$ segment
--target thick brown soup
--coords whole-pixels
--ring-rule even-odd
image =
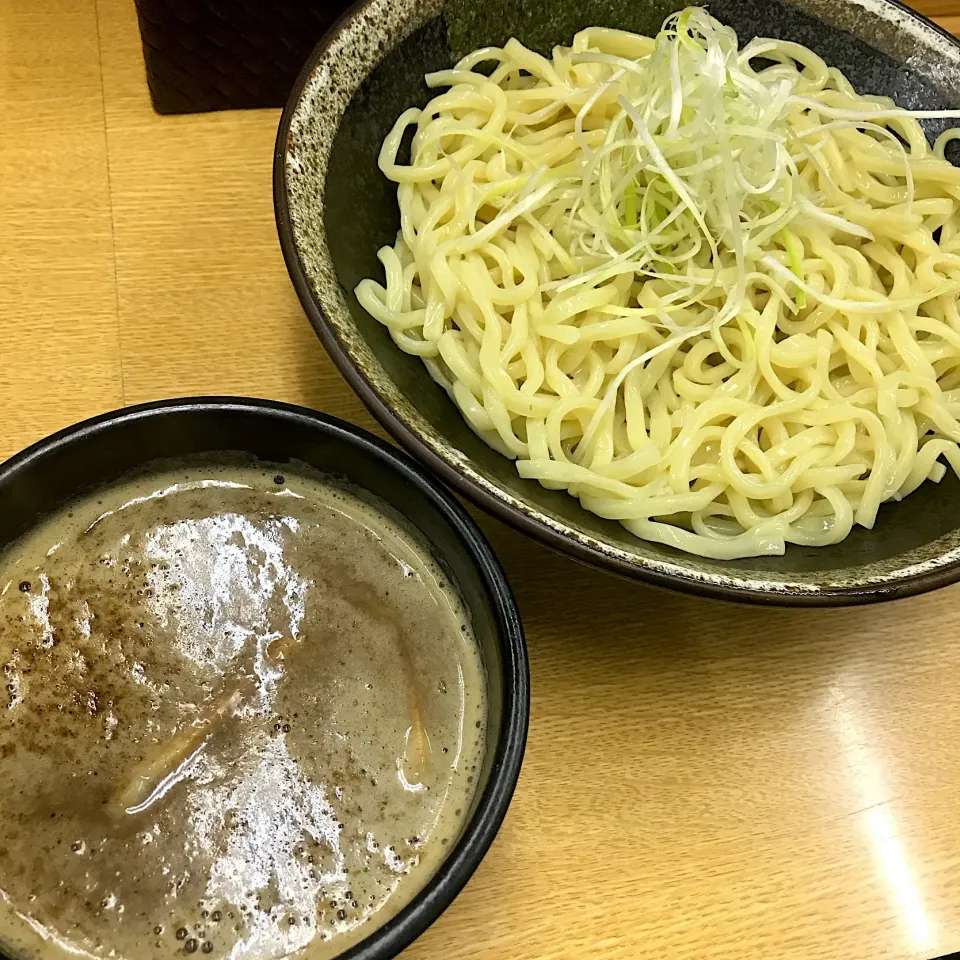
[[[485,734],[484,676],[479,653],[457,594],[422,545],[384,512],[343,489],[302,473],[237,465],[171,469],[113,487],[53,518],[0,556],[0,653],[5,685],[0,723],[0,944],[13,955],[35,958],[102,957],[149,960],[195,953],[216,958],[331,958],[393,915],[421,888],[455,840],[470,805]]]

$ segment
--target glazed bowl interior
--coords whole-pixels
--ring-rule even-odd
[[[432,478],[407,456],[357,428],[315,412],[259,400],[214,398],[153,403],[106,415],[62,431],[0,465],[0,551],[49,514],[79,495],[145,469],[150,462],[230,453],[268,462],[303,464],[376,495],[417,530],[459,589],[481,648],[487,680],[487,745],[472,804],[459,838],[439,870],[404,909],[341,957],[359,960],[385,960],[396,955],[441,914],[473,873],[497,832],[517,782],[526,736],[529,697],[526,653],[519,616],[508,584],[485,538],[460,505]]]
[[[431,380],[418,359],[400,352],[384,328],[361,308],[352,291],[364,276],[383,278],[376,250],[394,242],[399,223],[395,187],[376,168],[380,144],[398,115],[410,105],[424,106],[433,94],[423,82],[423,73],[447,67],[469,50],[515,37],[545,54],[587,25],[611,26],[654,35],[667,14],[683,6],[682,0],[503,0],[482,4],[457,0],[374,0],[357,8],[322,43],[304,69],[281,122],[275,161],[275,190],[281,243],[300,299],[335,362],[382,423],[412,452],[468,497],[520,529],[577,558],[659,584],[734,599],[801,604],[863,602],[920,592],[960,577],[960,485],[952,473],[940,485],[928,483],[902,502],[883,505],[873,531],[857,528],[842,543],[824,548],[789,547],[785,556],[728,561],[699,558],[635,538],[619,525],[585,512],[574,498],[518,477],[514,464],[477,439],[445,392]],[[916,109],[955,108],[960,102],[960,47],[958,41],[913,12],[887,0],[715,0],[709,12],[736,29],[742,42],[764,35],[798,41],[844,71],[859,91],[892,96],[903,106]],[[945,127],[944,120],[927,123],[931,136]]]

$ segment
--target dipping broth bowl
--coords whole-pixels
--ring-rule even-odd
[[[0,465],[0,549],[4,549],[58,509],[82,495],[166,461],[189,464],[192,459],[227,454],[265,463],[302,465],[378,497],[415,528],[452,584],[457,586],[481,653],[485,672],[487,715],[486,741],[471,805],[443,863],[401,911],[381,926],[371,923],[369,936],[339,955],[346,960],[386,960],[397,955],[427,928],[455,898],[485,855],[503,820],[519,777],[527,731],[529,707],[528,664],[521,622],[511,589],[497,560],[480,530],[453,496],[405,453],[346,423],[309,410],[267,401],[238,398],[200,398],[166,401],[128,408],[91,419],[48,437]]]

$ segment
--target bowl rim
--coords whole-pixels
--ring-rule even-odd
[[[767,586],[731,575],[715,581],[610,554],[563,532],[518,508],[484,486],[471,480],[438,454],[392,410],[353,359],[315,297],[296,242],[288,190],[287,157],[292,124],[306,88],[340,34],[379,0],[358,0],[334,22],[309,55],[295,81],[281,115],[274,147],[273,166],[274,212],[281,251],[299,301],[317,335],[337,369],[379,423],[408,452],[462,496],[521,533],[550,548],[586,564],[619,574],[625,578],[691,595],[752,604],[791,607],[854,606],[910,597],[960,581],[960,555],[897,579],[825,586],[817,589],[796,589],[781,579],[769,578]],[[868,0],[871,5],[888,7],[930,29],[960,50],[960,39],[900,0]]]
[[[0,464],[0,490],[14,478],[31,470],[36,464],[61,451],[78,448],[95,435],[108,434],[134,421],[187,413],[238,414],[269,421],[285,421],[295,427],[356,448],[418,488],[453,531],[477,573],[496,626],[496,642],[501,654],[502,700],[500,734],[487,783],[453,848],[427,883],[398,914],[339,955],[336,960],[390,960],[411,944],[448,908],[476,870],[499,831],[518,782],[527,739],[530,700],[528,655],[518,606],[504,570],[482,530],[455,497],[411,456],[363,429],[338,418],[305,407],[263,399],[223,396],[204,396],[161,400],[113,410],[69,426],[41,439]]]

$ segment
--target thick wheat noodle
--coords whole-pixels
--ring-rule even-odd
[[[671,86],[639,103],[637,66],[655,49],[652,39],[594,27],[546,59],[517,43],[479,51],[427,81],[450,88],[423,110],[406,110],[383,143],[380,167],[398,186],[401,226],[396,245],[380,250],[386,284],[367,279],[356,288],[359,300],[450,394],[475,432],[547,488],[569,490],[588,511],[619,521],[638,537],[721,560],[783,551],[786,543],[821,546],[839,541],[857,524],[872,528],[879,506],[945,474],[944,461],[960,472],[960,172],[942,157],[953,130],[931,148],[917,120],[883,98],[858,96],[842,75],[798,43],[758,39],[740,57],[745,97],[754,81],[790,92],[781,125],[769,134],[724,127],[746,205],[754,212],[746,247],[698,214],[689,178],[709,176],[718,163],[703,145],[684,146],[683,133],[699,121],[671,103]],[[776,157],[775,178],[751,180],[749,158]],[[637,230],[628,225],[631,183],[638,178]],[[413,127],[410,164],[398,162],[405,133]],[[781,231],[786,226],[798,243],[798,270]],[[774,65],[751,66],[760,55]]]

